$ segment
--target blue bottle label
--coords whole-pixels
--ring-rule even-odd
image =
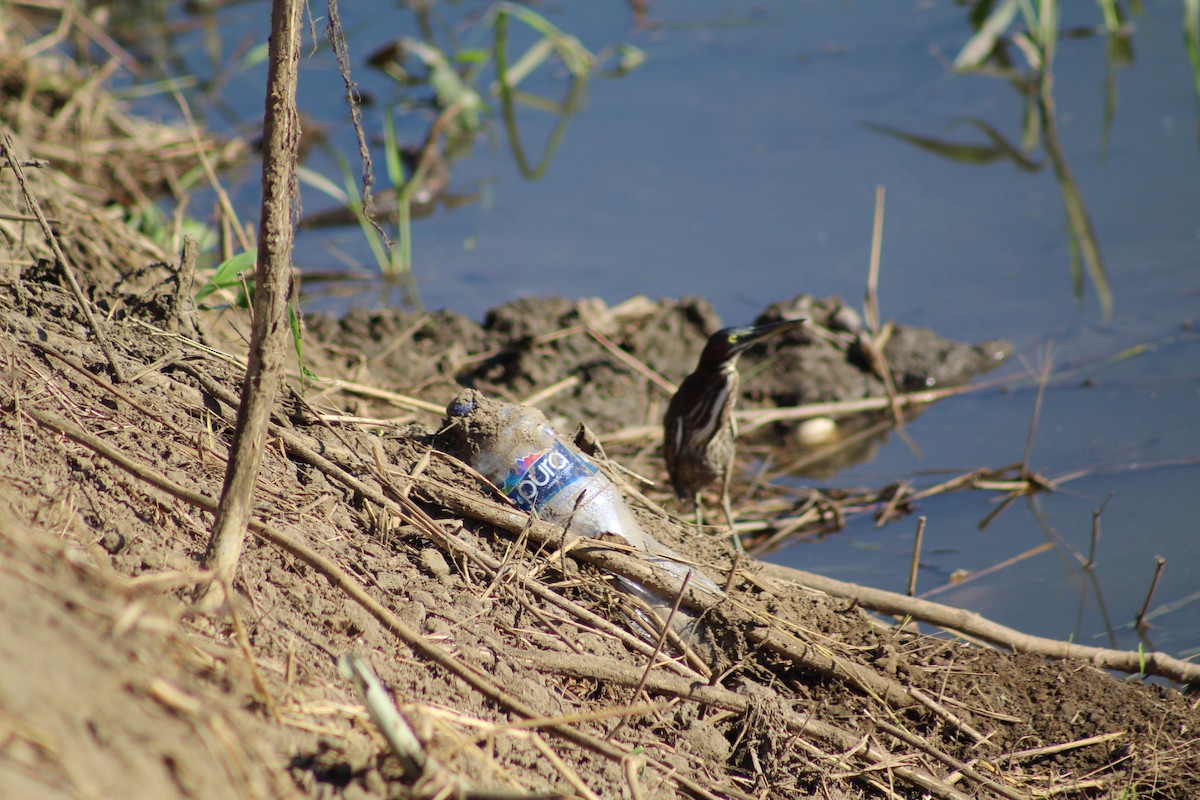
[[[581,456],[571,451],[560,442],[555,441],[549,450],[531,454],[515,461],[500,489],[521,509],[527,512],[538,511],[563,490],[578,480],[586,478],[596,473],[598,468]]]

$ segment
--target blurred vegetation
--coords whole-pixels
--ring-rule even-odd
[[[453,162],[469,157],[477,141],[504,137],[520,175],[533,181],[546,173],[573,117],[584,105],[588,80],[625,75],[643,62],[644,53],[631,45],[617,44],[595,53],[530,6],[511,2],[413,3],[379,8],[390,29],[410,32],[369,53],[349,51],[334,2],[325,9],[327,17],[310,19],[311,47],[303,54],[311,69],[332,52],[342,72],[351,113],[327,105],[308,114],[335,112],[328,119],[305,118],[302,157],[320,147],[337,169],[335,176],[302,167],[300,179],[338,205],[308,227],[348,225],[361,229],[379,275],[402,283],[408,303],[420,306],[412,276],[413,248],[412,219],[479,199],[478,191],[455,195],[450,191]],[[116,57],[133,80],[118,91],[128,100],[159,96],[207,129],[230,127],[251,142],[257,137],[260,122],[237,111],[228,88],[266,68],[265,5],[257,0],[193,0],[182,4],[165,0],[136,0],[124,3],[92,2],[89,12],[106,37],[64,43],[81,63],[103,63]],[[216,217],[206,224],[147,202],[129,210],[130,221],[166,244],[180,239],[183,230],[198,237],[211,265],[223,264],[254,247],[225,194],[253,190],[253,176],[221,175],[234,187],[216,185],[217,176],[199,171],[174,187],[176,209],[211,190],[219,199]],[[327,127],[342,124],[348,116],[354,120],[359,146],[357,154],[342,151],[325,134]],[[382,155],[387,183],[374,193],[374,163]],[[369,68],[372,91],[363,90],[356,81],[360,64]],[[529,142],[551,119],[544,144],[532,146]]]
[[[1130,15],[1140,13],[1140,4],[1132,3],[1129,13],[1115,0],[1097,0],[1095,24],[1066,31],[1060,29],[1061,8],[1058,0],[978,0],[968,5],[968,17],[974,33],[957,54],[951,65],[954,70],[1006,82],[1021,96],[1023,108],[1020,142],[1013,142],[1001,133],[1000,126],[974,116],[953,121],[950,126],[967,125],[984,135],[984,143],[928,136],[883,125],[869,125],[872,129],[948,160],[977,165],[1007,160],[1023,172],[1038,173],[1050,164],[1063,200],[1069,246],[1069,268],[1077,300],[1082,302],[1088,280],[1095,293],[1105,320],[1111,317],[1114,300],[1102,253],[1084,199],[1070,167],[1057,130],[1054,72],[1058,41],[1065,36],[1097,38],[1105,41],[1108,70],[1102,137],[1107,142],[1117,107],[1117,70],[1134,62],[1133,28],[1128,22]]]
[[[301,169],[302,180],[336,205],[305,217],[304,226],[351,226],[362,232],[376,273],[400,282],[409,305],[420,306],[413,276],[414,220],[444,208],[489,200],[491,186],[454,189],[453,172],[480,142],[503,141],[519,174],[533,181],[545,175],[564,140],[572,118],[585,105],[588,83],[600,77],[620,77],[642,64],[646,55],[633,45],[618,43],[594,52],[529,3],[460,0],[440,3],[412,2],[379,8],[379,24],[407,33],[367,53],[350,52],[343,77],[358,131],[359,153],[346,152],[323,135],[326,127],[345,123],[346,108],[326,103],[327,119],[305,119],[305,153],[319,147],[329,156],[320,167]],[[1055,61],[1060,40],[1085,37],[1104,43],[1107,67],[1102,139],[1106,146],[1118,107],[1118,74],[1135,59],[1133,21],[1143,12],[1139,0],[1103,0],[1071,7],[1072,16],[1087,23],[1061,29],[1061,0],[975,0],[961,3],[973,32],[949,65],[957,71],[1007,83],[1023,101],[1019,135],[1005,135],[1003,121],[969,117],[949,121],[950,136],[874,124],[872,129],[947,160],[976,165],[1005,161],[1030,174],[1052,168],[1064,206],[1072,285],[1081,303],[1090,285],[1106,319],[1112,314],[1113,298],[1101,247],[1058,134],[1055,111]],[[118,61],[134,79],[122,90],[126,97],[167,96],[207,128],[222,120],[251,140],[258,122],[238,115],[225,98],[227,88],[263,65],[267,46],[257,26],[266,18],[260,0],[138,0],[124,3],[90,2],[87,16],[114,38],[90,37],[63,41],[82,62]],[[191,197],[208,187],[219,196],[224,192],[212,174],[195,168],[171,187],[178,209],[188,209],[199,219],[165,211],[153,201],[129,206],[129,218],[168,247],[186,231],[200,238],[215,265],[253,246],[226,197],[212,218]],[[1182,0],[1181,36],[1200,100],[1200,0]],[[313,18],[306,61],[317,62],[340,48],[332,19]],[[385,181],[376,191],[372,158],[383,157]],[[368,66],[370,91],[361,89],[350,73]],[[631,3],[632,22],[644,25],[646,6]],[[245,175],[243,189],[252,192],[255,178]],[[331,257],[353,260],[330,247]]]
[[[449,184],[450,161],[468,155],[478,137],[489,134],[489,123],[499,112],[514,161],[521,175],[535,180],[544,174],[563,139],[571,117],[580,109],[587,83],[611,57],[617,66],[605,74],[622,75],[640,63],[641,52],[627,44],[596,55],[533,9],[508,2],[492,3],[464,34],[448,44],[439,44],[427,8],[413,9],[425,38],[400,37],[370,55],[366,62],[395,81],[396,93],[382,108],[383,149],[389,184],[381,195],[385,221],[395,221],[394,238],[387,236],[374,220],[374,202],[364,192],[357,200],[347,184],[348,161],[338,153],[343,185],[339,187],[307,170],[303,179],[351,210],[368,241],[381,275],[406,281],[411,277],[413,203],[420,200],[423,211],[442,198]],[[397,119],[423,106],[437,113],[420,147],[409,148],[408,170],[397,131]],[[531,159],[522,140],[520,107],[552,115],[555,121],[548,138],[536,159]],[[523,28],[524,39],[532,39],[517,56],[510,48],[513,22]],[[541,93],[520,88],[537,76],[550,88]],[[410,303],[416,299],[415,285],[408,281]],[[364,188],[370,184],[368,165],[364,163]],[[557,88],[563,95],[557,99],[549,93]],[[457,43],[461,40],[475,41],[474,46]]]

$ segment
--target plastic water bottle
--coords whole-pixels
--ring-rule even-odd
[[[491,481],[522,510],[550,522],[561,524],[570,520],[570,532],[585,536],[596,536],[606,533],[617,534],[644,551],[646,535],[608,479],[590,459],[563,440],[550,425],[542,413],[535,408],[493,401],[474,390],[465,390],[448,406],[448,414],[465,425],[471,465]]]
[[[690,586],[719,596],[724,593],[705,575],[683,563],[684,558],[646,533],[623,500],[620,493],[594,462],[555,432],[539,409],[492,400],[474,389],[462,391],[447,407],[449,421],[460,425],[467,462],[491,481],[521,509],[555,524],[566,524],[568,533],[591,537],[612,533],[623,538],[630,546],[643,553],[646,561],[664,569],[680,581],[691,572]],[[628,579],[620,578],[622,587],[646,600],[652,607],[663,608],[665,599]]]

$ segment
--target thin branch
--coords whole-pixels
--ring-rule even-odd
[[[217,578],[200,592],[209,611],[225,600],[212,590],[232,586],[242,548],[272,407],[282,375],[288,330],[285,320],[291,258],[295,230],[296,168],[300,132],[296,99],[301,31],[300,22],[302,4],[299,0],[274,0],[272,7],[269,66],[264,123],[262,183],[262,218],[260,223],[254,315],[249,356],[225,480],[205,558],[205,566],[213,570]]]
[[[1047,345],[1038,379],[1038,387],[1032,416],[1030,422],[1025,449],[1021,462],[1021,470],[1023,475],[1029,475],[1029,463],[1035,438],[1046,389],[1050,378],[1053,348],[1053,342],[1049,341]]]
[[[846,583],[814,574],[772,564],[761,564],[763,574],[839,597],[853,599],[863,606],[883,614],[906,616],[989,642],[1008,650],[1033,653],[1052,658],[1082,660],[1102,669],[1113,669],[1128,673],[1162,676],[1179,683],[1200,684],[1200,666],[1159,652],[1133,652],[1087,646],[1029,635],[996,623],[976,613],[890,592]]]

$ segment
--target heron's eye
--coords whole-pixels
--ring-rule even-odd
[[[731,334],[727,338],[727,343],[731,345],[737,343],[738,339],[736,335]]]

